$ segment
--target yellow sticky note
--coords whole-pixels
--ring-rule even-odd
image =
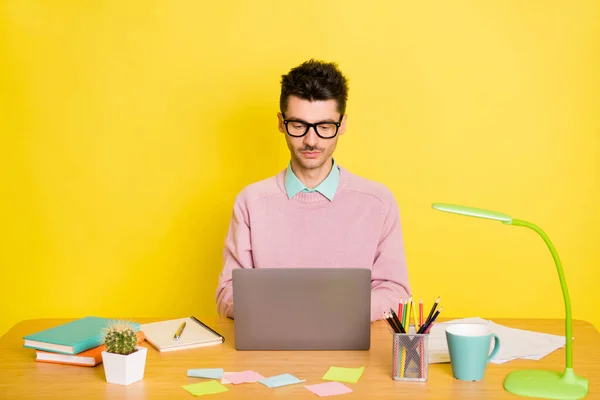
[[[196,396],[200,396],[210,394],[214,394],[229,391],[229,389],[221,384],[215,380],[208,381],[194,384],[186,385],[182,386],[183,389]]]
[[[364,366],[359,368],[347,368],[331,366],[322,379],[325,380],[343,382],[355,383],[359,380],[362,375],[364,370]]]

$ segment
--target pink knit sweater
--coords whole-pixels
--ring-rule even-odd
[[[371,268],[372,274],[371,321],[381,319],[384,312],[392,308],[396,310],[401,297],[407,299],[410,290],[398,207],[392,193],[383,185],[357,176],[340,167],[340,181],[334,198],[331,202],[318,192],[300,192],[291,199],[287,198],[284,185],[285,169],[274,177],[249,185],[237,196],[229,229],[225,242],[223,270],[220,275],[216,295],[217,307],[220,315],[233,317],[232,270],[236,268],[336,267],[343,268]]]

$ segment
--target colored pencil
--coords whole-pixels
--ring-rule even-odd
[[[394,318],[393,314],[389,313],[387,313],[390,321],[396,328],[396,333],[403,333],[404,331],[397,318],[398,317]]]
[[[437,311],[433,318],[431,320],[429,324],[424,333],[429,333],[429,332],[432,327],[434,322],[443,309],[443,307],[440,307]]]
[[[425,378],[424,363],[425,363],[424,356],[425,358],[424,351],[424,347],[423,338],[420,338],[419,341],[420,363],[420,378]],[[421,329],[424,323],[423,317],[424,319],[423,305],[423,301],[424,300],[420,299],[419,304],[419,330]]]
[[[412,314],[414,321],[415,332],[416,330],[417,332],[420,327],[419,325],[418,327],[418,322],[416,314],[416,308],[414,305],[412,301],[411,302],[411,306]]]
[[[398,369],[400,366],[398,362],[395,361],[398,360],[399,357],[398,352],[398,346],[393,345],[393,361],[394,359],[393,366],[393,376],[395,377],[399,375],[399,373]],[[400,339],[396,337],[394,337],[394,342],[396,342],[396,340],[400,341]]]
[[[405,326],[409,329],[410,327],[410,322],[412,310],[412,295],[407,301],[406,306],[407,308],[406,313],[406,317],[404,325]]]
[[[424,348],[423,337],[419,337],[418,340],[419,340],[419,344],[420,364],[420,378],[424,378],[425,373],[424,370],[424,361],[425,363],[424,356],[425,358],[424,352]]]
[[[398,333],[400,332],[391,319],[391,316],[386,313],[384,313],[384,318],[393,331],[393,332]]]
[[[397,315],[400,316],[404,315],[403,314],[403,301],[401,297],[400,299],[400,303],[398,305],[398,311]]]
[[[393,334],[395,333],[393,329],[392,330],[390,323],[389,325],[389,321],[387,327],[387,328],[389,332]]]
[[[393,309],[390,309],[391,314],[384,312],[384,318],[388,324],[388,329],[392,328],[396,333],[406,333],[400,324],[400,327],[399,331],[397,327],[396,320],[399,324],[398,316],[394,313]],[[398,346],[402,346],[402,356],[401,361],[398,366],[395,362],[394,365],[394,372],[393,370],[394,376],[398,373],[396,368],[399,367],[400,369],[400,377],[404,377],[405,367],[404,369],[404,364],[406,356],[406,350],[403,345],[401,339],[398,339]],[[393,359],[396,360],[398,356],[397,353],[398,349],[397,346],[394,350],[395,354]]]
[[[406,367],[405,368],[406,354],[406,348],[403,342],[401,340],[399,344],[402,346],[402,355],[400,365],[400,376],[402,379],[405,375],[405,371]],[[403,333],[409,332],[404,328],[406,325],[407,329],[408,327],[406,324],[406,315],[407,317],[409,311],[408,309],[408,305],[407,301],[404,301],[403,310],[403,316],[402,325],[401,323]]]
[[[422,328],[423,332],[421,333],[429,333],[429,331],[431,328],[433,324],[433,323],[440,313],[442,311],[443,307],[440,307],[436,312],[429,322],[423,327]]]
[[[392,318],[395,323],[398,327],[398,333],[406,333],[404,326],[401,323],[398,317],[393,310],[393,309],[390,308]]]
[[[402,343],[399,345],[402,345],[402,355],[400,365],[401,370],[400,371],[400,377],[403,378],[405,374],[405,367],[406,349]]]
[[[429,322],[433,315],[438,304],[439,304],[440,299],[439,295],[438,297],[434,303],[432,307],[426,320],[425,319],[425,324],[427,324]]]

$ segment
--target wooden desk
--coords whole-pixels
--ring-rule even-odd
[[[190,399],[194,397],[179,386],[203,381],[185,376],[188,368],[211,368],[222,367],[227,371],[255,370],[266,377],[289,372],[307,383],[273,389],[258,384],[228,385],[230,392],[207,396],[216,399],[256,399],[297,397],[315,400],[319,397],[304,388],[305,384],[323,383],[321,378],[330,366],[356,367],[365,366],[363,377],[357,384],[346,384],[355,391],[340,398],[369,399],[373,398],[438,399],[513,399],[521,398],[503,390],[503,380],[508,372],[523,368],[540,368],[563,371],[565,356],[562,348],[539,361],[517,360],[499,365],[489,364],[484,381],[463,383],[452,378],[450,364],[431,364],[429,372],[429,381],[425,383],[409,383],[394,381],[391,377],[391,336],[382,320],[372,325],[371,349],[367,351],[261,352],[235,351],[233,337],[233,321],[225,319],[204,319],[207,323],[226,338],[224,345],[173,352],[160,353],[147,344],[149,349],[144,380],[126,387],[106,383],[102,364],[93,368],[40,363],[34,361],[34,350],[23,348],[23,335],[69,321],[64,319],[39,319],[20,322],[0,339],[0,399],[37,398],[119,399],[124,398],[147,399],[161,398],[176,399]],[[600,398],[600,393],[597,384],[600,380],[600,334],[590,323],[574,320],[574,366],[576,373],[587,378],[590,383],[589,399]],[[555,334],[564,334],[563,320],[539,320],[493,319],[493,321],[507,326]],[[132,319],[142,323],[160,319]]]

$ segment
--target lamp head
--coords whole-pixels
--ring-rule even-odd
[[[436,210],[448,212],[456,214],[493,220],[500,221],[506,224],[512,224],[512,217],[505,214],[487,210],[464,206],[440,203],[433,203],[432,206]]]

